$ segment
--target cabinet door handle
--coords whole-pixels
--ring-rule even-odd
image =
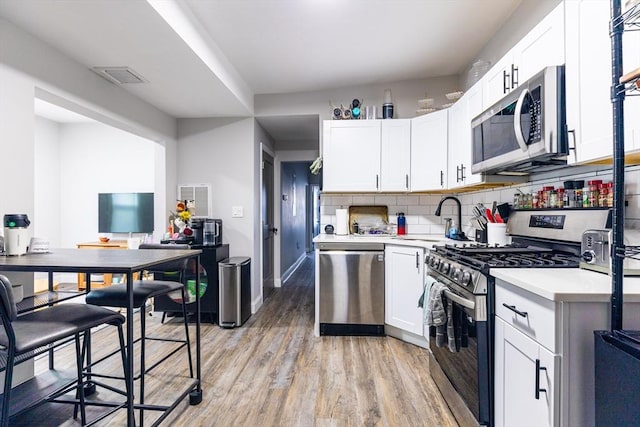
[[[522,317],[527,317],[529,313],[518,310],[515,305],[509,305],[505,303],[501,304],[508,309],[514,312],[518,315]]]
[[[567,132],[567,138],[569,142],[569,140],[568,136],[570,135],[572,136],[573,144],[573,148],[572,146],[568,144],[568,147],[569,151],[573,151],[575,160],[577,161],[577,151],[576,134],[576,130],[574,129],[568,129]]]
[[[376,174],[376,190],[380,189],[379,188],[379,176],[380,175]]]
[[[461,181],[464,181],[466,179],[465,172],[466,166],[465,168],[464,164],[461,164]]]
[[[445,186],[444,185],[444,173],[441,169],[440,174],[440,175],[441,187]]]
[[[416,252],[416,269],[419,270],[420,266],[420,257],[418,252]]]
[[[503,94],[504,94],[508,93],[510,89],[510,85],[509,80],[510,82],[510,77],[506,70],[503,70]]]
[[[407,173],[405,176],[405,186],[408,191],[409,188],[409,178]]]
[[[518,67],[516,67],[513,63],[511,66],[511,89],[513,89],[517,87],[518,85]]]
[[[545,367],[540,366],[540,360],[536,358],[536,362],[535,383],[535,399],[538,400],[540,399],[540,392],[547,393],[547,390],[545,389],[540,388],[540,371],[547,371],[547,368]]]

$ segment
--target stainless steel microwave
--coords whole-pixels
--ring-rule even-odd
[[[525,174],[559,168],[565,166],[568,147],[566,125],[565,90],[565,77],[564,66],[552,66],[546,68],[519,86],[490,108],[472,120],[472,173],[507,174]]]

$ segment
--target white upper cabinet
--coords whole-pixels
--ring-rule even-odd
[[[406,192],[409,188],[411,133],[411,121],[407,119],[397,119],[393,120],[347,120],[323,121],[323,192]]]
[[[568,161],[572,163],[584,163],[613,156],[613,129],[611,95],[611,40],[609,34],[609,2],[585,0],[566,0],[566,80],[566,99],[567,127],[569,134],[569,145],[572,149]],[[640,125],[637,120],[640,114],[640,97],[627,97],[624,103],[625,131],[625,150],[629,152],[640,148]],[[623,34],[624,73],[640,67],[640,33],[631,31]]]
[[[412,119],[411,134],[411,163],[410,186],[411,191],[425,191],[442,189],[446,188],[447,174],[448,117],[448,111],[444,109]]]
[[[323,121],[323,177],[322,190],[329,192],[351,192],[355,191],[374,192],[379,190],[380,180],[381,130],[380,120],[349,120]]]
[[[564,4],[561,3],[539,23],[503,57],[489,70],[483,79],[483,104],[485,109],[490,107],[509,92],[547,66],[564,64],[565,60],[564,29]]]
[[[411,134],[411,120],[407,119],[398,119],[388,120],[381,121],[381,140],[380,191],[391,192],[405,192],[409,191],[410,169]]]
[[[482,87],[481,83],[477,83],[468,90],[449,110],[449,116],[448,137],[449,141],[448,152],[448,188],[452,189],[458,187],[474,184],[481,182],[483,178],[481,174],[472,175],[471,171],[472,155],[472,149],[471,120],[482,112]]]

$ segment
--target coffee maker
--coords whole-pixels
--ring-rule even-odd
[[[222,219],[202,218],[193,218],[191,221],[191,227],[194,233],[193,243],[198,245],[209,246],[218,246],[222,244]]]
[[[27,229],[30,224],[27,214],[6,214],[4,217],[4,233],[5,249],[6,255],[12,256],[17,255],[23,255],[27,253],[30,238]]]

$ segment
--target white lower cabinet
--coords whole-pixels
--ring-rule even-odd
[[[558,392],[557,387],[558,382],[557,368],[560,356],[554,354],[501,319],[496,316],[495,331],[495,421],[496,427],[505,426],[524,426],[538,427],[558,425],[558,417],[555,409]]]
[[[390,325],[399,329],[422,337],[423,331],[423,321],[422,308],[418,308],[418,301],[423,292],[424,274],[424,249],[418,247],[385,245],[385,324]]]
[[[576,295],[570,294],[571,301],[552,301],[500,279],[496,279],[495,292],[495,348],[494,367],[495,423],[496,427],[535,426],[589,427],[595,424],[594,331],[610,329],[610,301],[597,302],[589,301],[589,295],[581,302]],[[624,303],[624,324],[627,329],[640,330],[640,303]],[[536,388],[547,390],[536,395]]]

